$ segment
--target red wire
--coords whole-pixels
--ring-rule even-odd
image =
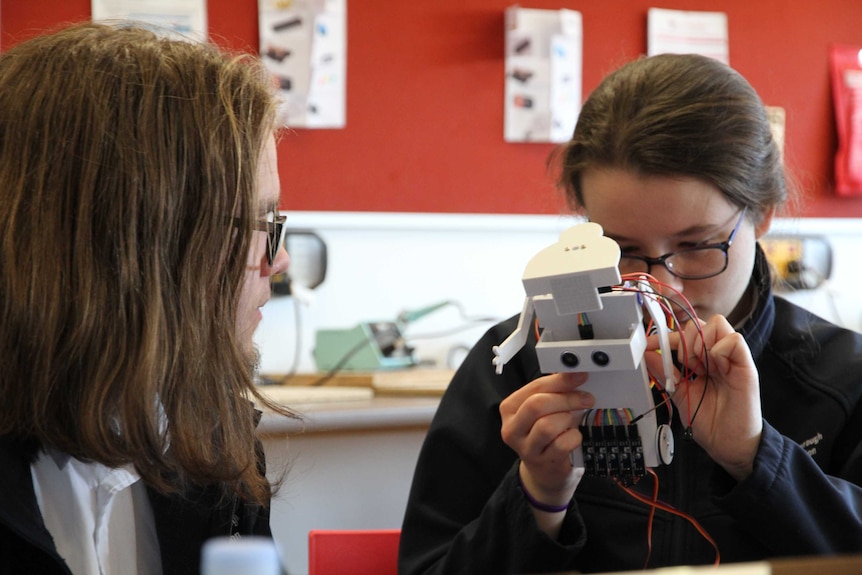
[[[650,510],[648,519],[647,540],[648,549],[643,569],[647,569],[651,555],[652,547],[652,543],[653,525],[658,498],[659,486],[659,479],[656,473],[651,468],[647,468],[648,473],[653,477],[654,481],[652,503],[650,506]]]
[[[652,522],[653,514],[656,508],[682,518],[689,522],[700,534],[704,538],[711,544],[715,552],[715,559],[713,565],[717,567],[720,563],[720,553],[717,545],[714,540],[695,518],[690,515],[678,510],[671,505],[658,501],[656,495],[654,501],[636,492],[625,486],[617,480],[617,483],[622,490],[635,499],[651,507],[650,522],[648,529],[649,542],[648,546],[651,552]],[[657,493],[658,485],[658,478],[650,468],[649,472],[655,477],[656,484],[654,489]]]

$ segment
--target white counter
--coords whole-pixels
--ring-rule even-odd
[[[292,404],[293,408],[305,415],[302,421],[265,413],[259,427],[271,479],[284,473],[284,483],[273,501],[271,523],[274,536],[281,549],[289,575],[307,575],[307,533],[314,528],[334,529],[400,528],[418,453],[439,401],[438,397],[375,397],[371,399],[336,402]]]
[[[291,419],[267,412],[263,416],[258,429],[260,435],[266,436],[303,433],[307,434],[324,432],[415,427],[427,428],[439,403],[439,397],[373,397],[366,400],[338,401],[301,404],[293,406],[304,416],[303,420]]]

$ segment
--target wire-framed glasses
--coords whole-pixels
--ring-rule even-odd
[[[621,273],[650,273],[653,266],[662,265],[673,275],[679,278],[688,280],[705,279],[721,274],[727,267],[728,261],[728,250],[732,244],[746,213],[746,208],[743,208],[736,224],[726,241],[712,244],[704,245],[669,253],[655,258],[644,256],[623,254],[620,259],[619,268]]]
[[[267,233],[266,257],[268,265],[272,266],[276,258],[282,242],[285,228],[286,216],[280,214],[276,208],[267,214],[264,218],[257,220],[255,228],[258,231],[262,231]]]

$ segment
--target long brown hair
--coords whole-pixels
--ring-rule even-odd
[[[270,486],[255,465],[254,414],[248,398],[256,395],[252,362],[236,334],[236,313],[256,210],[256,172],[263,143],[274,131],[276,109],[271,86],[257,61],[201,44],[162,38],[144,29],[87,23],[26,41],[0,54],[0,329],[0,435],[52,446],[78,458],[115,466],[132,462],[147,483],[164,492],[180,491],[188,484],[217,484],[258,504],[268,501]],[[249,225],[234,226],[235,217]]]

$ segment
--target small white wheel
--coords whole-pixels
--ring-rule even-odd
[[[666,465],[672,462],[674,454],[674,436],[669,425],[663,424],[657,428],[657,449],[660,461]]]

